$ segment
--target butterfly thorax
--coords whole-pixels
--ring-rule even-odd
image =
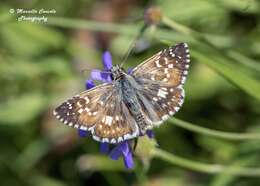
[[[126,73],[125,74],[125,70],[118,65],[116,65],[111,68],[112,79],[115,80],[122,79]]]

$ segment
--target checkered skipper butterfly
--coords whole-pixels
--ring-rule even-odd
[[[83,92],[66,101],[54,110],[54,114],[59,120],[68,125],[78,129],[91,131],[93,138],[98,141],[110,143],[118,143],[125,140],[134,138],[145,133],[147,130],[159,125],[177,112],[183,104],[184,98],[184,92],[183,87],[188,71],[190,59],[189,49],[186,43],[181,43],[167,49],[161,51],[145,61],[133,69],[131,74],[127,74],[119,65],[113,66],[111,70],[111,74],[113,81],[110,83],[105,83]]]

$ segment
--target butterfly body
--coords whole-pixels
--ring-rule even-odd
[[[72,127],[90,131],[94,139],[98,141],[110,143],[118,143],[125,140],[131,139],[144,134],[149,129],[158,126],[179,110],[183,103],[184,97],[183,85],[185,81],[189,66],[190,58],[188,47],[186,43],[181,43],[160,52],[148,59],[133,69],[129,75],[118,65],[113,66],[110,70],[113,82],[109,83],[105,83],[86,91],[68,100],[55,109],[54,114],[62,122]]]
[[[142,110],[137,92],[138,92],[141,86],[141,85],[138,84],[132,76],[128,75],[125,74],[116,84],[120,85],[117,88],[120,92],[121,90],[122,100],[129,110],[131,115],[132,115],[135,120],[137,124],[141,134],[144,134],[147,129],[149,125],[149,124],[145,119],[144,114],[143,116]]]

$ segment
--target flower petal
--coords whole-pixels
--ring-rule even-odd
[[[121,155],[122,155],[122,151],[120,147],[120,145],[117,145],[115,148],[114,147],[110,153],[110,155],[111,159],[116,160],[118,160]]]
[[[89,131],[87,131],[79,129],[78,132],[79,137],[85,137],[89,136],[90,132],[89,134]]]
[[[111,82],[112,80],[111,73],[107,71],[102,71],[101,74],[102,79],[103,77],[103,81],[107,82]]]
[[[128,74],[132,74],[133,68],[128,68],[127,72]]]
[[[101,143],[100,146],[100,152],[104,154],[108,154],[109,150],[109,143]]]
[[[122,152],[124,156],[127,156],[129,154],[130,150],[129,145],[127,141],[125,141],[121,143],[120,146]]]
[[[85,86],[87,90],[92,88],[95,87],[95,82],[94,84],[93,80],[86,80],[85,85]]]
[[[103,58],[102,62],[103,60],[103,65],[105,70],[110,70],[112,67],[112,57],[110,53],[111,52],[106,51],[103,53],[103,57],[102,60]]]
[[[94,69],[92,70],[90,75],[93,80],[96,80],[103,81],[103,79],[101,75],[101,72],[103,71],[96,69]]]
[[[128,169],[132,169],[134,165],[132,154],[130,151],[127,155],[128,156],[124,156],[124,163],[126,168]]]
[[[150,138],[154,138],[154,132],[151,130],[147,130],[146,133],[146,135]]]

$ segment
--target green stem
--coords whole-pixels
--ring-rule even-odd
[[[173,118],[169,120],[169,122],[179,127],[181,127],[190,131],[205,135],[221,138],[231,140],[260,140],[260,134],[256,133],[242,133],[224,132],[215,130],[202,127],[195,124],[184,121],[176,118]]]
[[[174,165],[177,165],[181,167],[186,168],[191,170],[209,174],[214,174],[224,172],[227,174],[240,176],[244,176],[255,177],[260,176],[260,168],[247,168],[236,166],[225,166],[217,164],[212,164],[202,163],[183,158],[178,156],[162,150],[158,148],[156,148],[153,153],[154,157],[161,159],[170,163]]]
[[[166,25],[167,25],[173,29],[174,29],[179,32],[187,35],[191,35],[195,33],[194,31],[187,27],[176,22],[172,20],[167,17],[164,16],[162,20],[162,22]]]

